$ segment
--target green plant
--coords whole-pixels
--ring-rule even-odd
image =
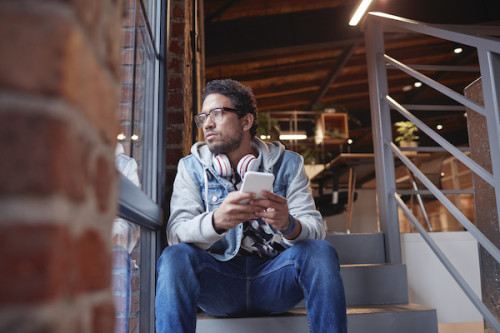
[[[270,117],[271,116],[267,113],[259,113],[257,121],[258,122],[258,126],[256,136],[260,138],[267,138],[271,136],[273,127],[275,130],[279,131],[280,129],[279,124],[277,120]]]
[[[411,122],[409,121],[400,121],[395,123],[397,129],[396,129],[399,134],[399,136],[395,138],[395,142],[405,141],[406,142],[419,140],[419,136],[415,134],[419,130],[417,126]]]

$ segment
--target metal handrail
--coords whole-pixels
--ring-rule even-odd
[[[500,98],[496,93],[500,84],[500,74],[495,73],[500,70],[500,41],[496,38],[475,36],[470,28],[428,24],[381,13],[370,13],[364,24],[370,93],[370,100],[374,140],[375,166],[377,177],[377,185],[379,220],[386,239],[386,261],[392,263],[401,262],[401,250],[399,238],[398,207],[402,209],[404,213],[479,311],[495,331],[500,332],[500,323],[474,292],[429,235],[400,197],[403,191],[396,191],[395,179],[394,154],[398,157],[419,180],[426,186],[427,190],[417,190],[405,192],[433,194],[470,233],[496,261],[500,263],[500,250],[445,196],[446,192],[438,189],[392,141],[390,109],[395,110],[412,122],[421,130],[441,146],[437,149],[444,149],[454,156],[472,171],[483,179],[495,189],[498,217],[500,214],[500,163],[492,163],[492,172],[488,171],[463,153],[463,148],[457,148],[412,114],[408,109],[419,109],[417,105],[407,109],[389,96],[388,90],[387,73],[388,68],[400,70],[415,78],[466,107],[486,117],[490,150],[492,161],[498,161],[500,157]],[[403,32],[401,31],[427,35],[474,47],[478,52],[480,74],[483,79],[484,107],[417,71],[425,69],[425,66],[407,65],[385,54],[383,32]],[[452,70],[451,66],[440,66],[444,70]],[[429,147],[419,147],[418,150],[433,150]],[[430,106],[421,106],[424,110]]]

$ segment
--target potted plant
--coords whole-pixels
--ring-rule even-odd
[[[419,139],[419,136],[415,134],[419,130],[416,125],[409,121],[401,121],[395,123],[397,129],[396,129],[399,134],[395,139],[395,143],[399,143],[400,147],[415,147],[419,144],[415,141]]]

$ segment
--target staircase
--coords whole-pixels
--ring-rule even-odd
[[[417,305],[408,303],[408,290],[406,270],[405,264],[385,264],[384,234],[347,234],[345,235],[327,235],[327,239],[336,249],[340,258],[341,270],[346,296],[349,333],[438,333],[436,310]],[[278,316],[242,318],[214,318],[201,313],[198,317],[197,326],[197,333],[253,333],[260,330],[277,333],[303,333],[309,331],[304,303],[302,303],[288,313]]]

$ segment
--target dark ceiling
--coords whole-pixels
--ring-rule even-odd
[[[349,27],[348,22],[360,0],[204,0],[205,28],[205,55],[206,81],[221,78],[230,78],[243,82],[254,90],[259,111],[311,111],[331,106],[349,112],[349,135],[354,140],[350,150],[354,152],[372,152],[369,94],[364,39],[364,35],[359,27]],[[471,25],[486,24],[500,27],[500,0],[374,0],[368,11],[377,11],[429,23]],[[441,40],[406,34],[394,34],[386,38],[386,53],[407,64],[477,66],[475,50],[465,47],[461,54],[452,53],[457,45]],[[400,71],[388,70],[390,94],[402,104],[453,104],[425,86],[413,88],[414,79]],[[427,113],[419,115],[429,124],[445,121],[450,125],[443,128],[442,136],[457,144],[467,144],[466,125],[463,113]],[[465,87],[479,77],[478,72],[445,73],[441,71],[426,71],[425,74],[461,93]],[[284,122],[281,128],[289,126]]]

